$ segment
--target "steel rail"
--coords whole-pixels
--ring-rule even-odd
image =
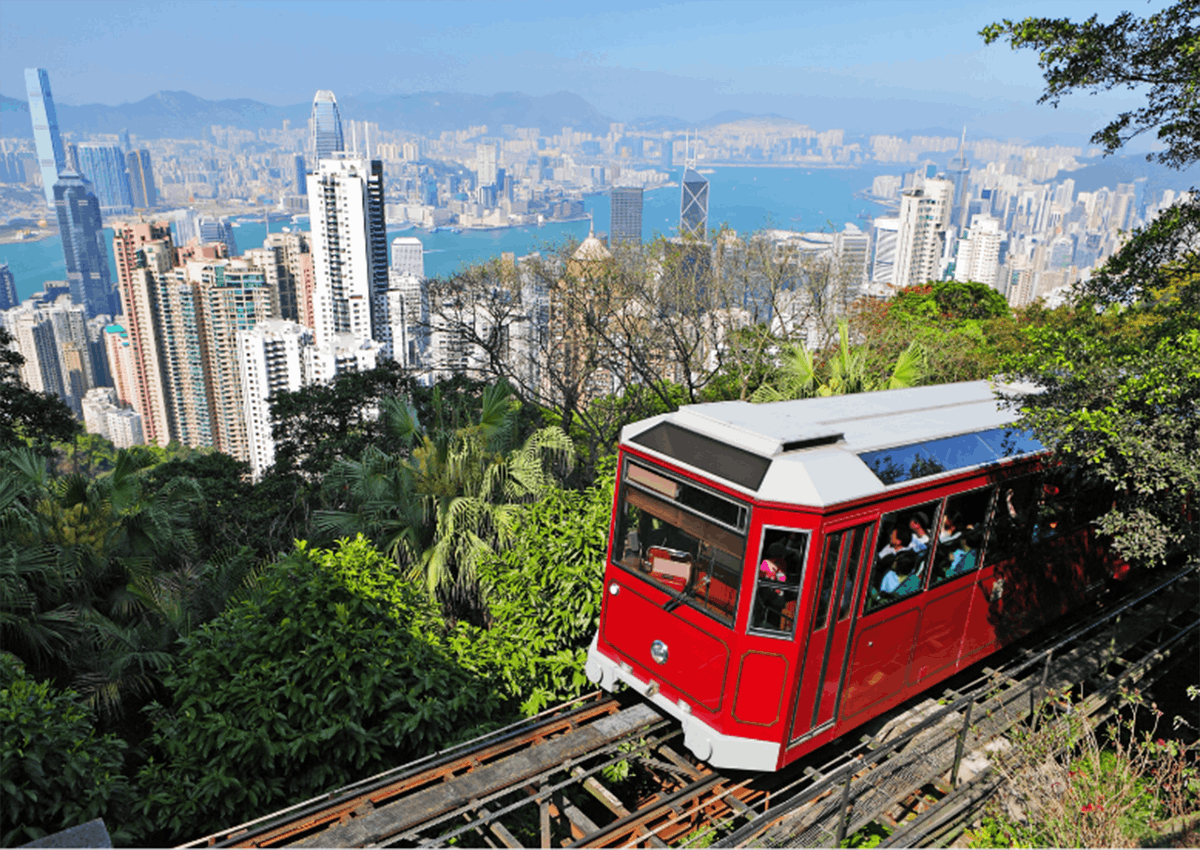
[[[182,848],[214,846],[229,846],[233,842],[243,842],[284,827],[291,823],[349,803],[353,794],[359,797],[379,791],[393,784],[415,780],[420,774],[444,768],[457,760],[466,759],[483,750],[506,743],[515,748],[524,744],[522,736],[534,736],[538,730],[589,712],[617,706],[618,702],[615,698],[597,690],[469,740],[324,793],[247,822],[176,846]]]

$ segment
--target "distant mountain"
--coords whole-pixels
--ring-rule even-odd
[[[566,91],[537,97],[518,93],[502,93],[488,96],[453,93],[423,92],[411,95],[378,95],[348,96],[338,100],[343,120],[372,121],[387,130],[408,130],[427,136],[487,123],[491,132],[498,132],[503,124],[540,128],[545,135],[557,134],[565,127],[597,134],[607,133],[610,120],[582,98]],[[280,127],[285,118],[294,126],[304,126],[310,114],[311,102],[277,107],[247,99],[210,101],[185,92],[163,91],[137,102],[112,106],[97,104],[76,106],[58,105],[60,129],[81,134],[115,134],[124,129],[144,138],[200,138],[211,124],[249,130]],[[11,113],[24,113],[24,132],[30,133],[27,102],[2,96],[0,112],[5,113],[5,123],[16,118]]]

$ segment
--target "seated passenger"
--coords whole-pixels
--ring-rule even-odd
[[[975,569],[978,563],[979,549],[982,543],[983,537],[982,533],[975,529],[969,529],[957,540],[946,575],[950,577],[967,573]]]
[[[919,555],[914,551],[910,549],[897,553],[891,570],[885,575],[880,589],[886,593],[890,593],[897,597],[909,595],[919,589],[920,585]]]
[[[928,549],[929,545],[929,532],[928,534],[929,521],[928,517],[924,512],[918,511],[911,517],[908,525],[912,535],[912,539],[909,547],[912,551],[920,553]]]
[[[787,581],[786,569],[787,549],[783,542],[776,541],[768,547],[766,555],[759,568],[759,579],[783,582]]]
[[[944,545],[952,544],[962,535],[962,530],[961,517],[958,512],[948,512],[943,515],[941,531],[939,535],[939,544]]]
[[[879,551],[877,557],[881,559],[888,555],[894,555],[901,551],[909,548],[912,541],[912,532],[908,527],[900,525],[892,528],[888,533],[888,544]]]

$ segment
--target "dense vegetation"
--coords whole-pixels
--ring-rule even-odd
[[[0,344],[0,725],[3,731],[4,845],[16,844],[102,815],[119,843],[161,844],[197,837],[438,748],[581,692],[583,652],[595,627],[614,471],[611,458],[621,424],[698,401],[797,397],[1005,375],[1033,380],[1046,390],[1021,402],[1042,441],[1117,489],[1117,503],[1099,522],[1125,556],[1148,565],[1198,545],[1194,516],[1200,461],[1200,206],[1180,205],[1137,234],[1066,306],[1015,311],[986,286],[933,281],[881,302],[846,304],[838,296],[838,269],[771,252],[767,241],[714,236],[711,266],[664,247],[652,290],[631,255],[580,265],[566,245],[532,270],[556,288],[558,331],[529,354],[554,366],[546,376],[510,357],[508,336],[480,334],[486,381],[458,379],[423,388],[393,365],[276,398],[278,463],[261,481],[250,483],[246,465],[219,454],[177,447],[122,450],[77,430],[63,406],[20,385],[19,358]],[[1039,47],[1052,77],[1048,95],[1119,78],[1083,67],[1121,50],[1114,31],[1036,20],[989,29],[988,36]],[[439,282],[445,321],[485,306],[499,316],[526,284],[497,262]],[[1141,125],[1167,121],[1168,163],[1195,162],[1193,99],[1123,116],[1103,136],[1114,147]],[[1138,42],[1149,63],[1192,41],[1181,62],[1195,62],[1195,35],[1174,9]]]

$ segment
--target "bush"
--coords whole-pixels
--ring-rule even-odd
[[[310,550],[302,542],[292,555],[266,569],[252,598],[231,608],[185,640],[180,665],[165,681],[175,698],[172,712],[156,708],[152,744],[159,756],[141,771],[142,812],[162,830],[159,840],[187,838],[237,824],[438,749],[490,716],[498,701],[488,684],[459,665],[439,634],[439,620],[424,594],[401,579],[396,567],[361,537],[330,550]]]
[[[525,510],[515,541],[502,553],[481,566],[480,573],[492,615],[491,628],[481,629],[460,623],[451,639],[460,663],[488,679],[509,700],[520,700],[520,709],[526,716],[581,694],[588,683],[583,673],[587,647],[598,624],[614,479],[610,464],[598,483],[585,492],[557,490]]]
[[[11,656],[0,655],[0,732],[3,740],[0,785],[3,791],[3,826],[0,830],[0,846],[15,846],[104,816],[114,840],[127,842],[131,836],[123,829],[132,801],[132,787],[122,772],[126,745],[112,734],[98,735],[94,729],[92,714],[78,695],[27,677],[22,666]]]

